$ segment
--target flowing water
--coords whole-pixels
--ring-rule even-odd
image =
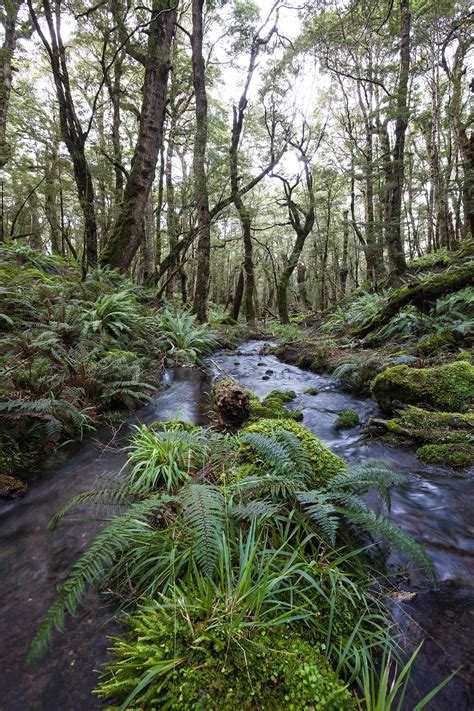
[[[424,544],[433,561],[440,587],[434,590],[421,573],[406,573],[404,589],[417,592],[412,601],[393,603],[393,612],[411,646],[425,639],[403,710],[410,711],[420,697],[456,668],[460,670],[452,682],[427,707],[436,711],[471,711],[474,707],[474,659],[473,655],[474,621],[474,502],[473,473],[424,466],[408,450],[363,438],[359,427],[340,431],[335,428],[338,410],[355,409],[363,422],[379,413],[376,403],[341,392],[334,381],[282,363],[272,356],[259,354],[263,342],[251,341],[232,354],[219,353],[209,361],[210,375],[198,370],[178,368],[167,373],[164,391],[119,430],[113,445],[125,442],[132,423],[165,420],[177,414],[188,421],[203,422],[211,380],[223,371],[263,398],[271,389],[292,389],[298,394],[291,407],[304,411],[304,424],[350,463],[376,457],[407,475],[407,483],[393,491],[391,516],[402,528]],[[66,635],[56,635],[47,656],[28,668],[23,660],[34,633],[54,595],[54,583],[63,578],[98,526],[97,521],[70,521],[50,537],[45,536],[45,526],[55,511],[75,494],[88,489],[97,477],[122,466],[125,456],[115,447],[106,446],[112,434],[105,429],[94,438],[66,448],[43,468],[25,498],[0,504],[0,576],[2,592],[0,606],[0,710],[11,711],[30,709],[80,711],[101,707],[91,692],[97,681],[96,671],[106,658],[107,636],[117,632],[112,610],[96,591],[90,592],[78,616],[67,623]],[[302,392],[309,387],[319,389],[315,396]],[[394,566],[403,563],[394,553],[390,561]]]

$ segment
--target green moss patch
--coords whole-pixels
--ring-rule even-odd
[[[287,399],[282,399],[281,393],[277,396],[271,394],[279,391],[274,391],[261,401],[255,394],[250,391],[246,391],[250,402],[250,420],[254,421],[262,418],[273,419],[289,419],[299,421],[303,420],[303,412],[296,410],[292,411],[287,409],[283,403],[292,400],[291,396],[288,400],[288,394],[284,395]]]
[[[249,630],[248,634],[226,637],[222,625],[212,626],[203,621],[188,622],[167,612],[146,610],[126,619],[129,633],[115,640],[113,651],[115,659],[108,665],[109,673],[101,682],[96,693],[101,697],[123,703],[134,689],[140,688],[133,701],[133,708],[201,709],[231,711],[238,709],[311,709],[315,711],[348,711],[355,708],[354,700],[344,683],[331,668],[319,648],[288,628],[280,627],[263,630]],[[161,665],[164,671],[158,674],[154,672]],[[177,660],[175,664],[168,664],[171,659]],[[150,682],[142,683],[147,676]]]
[[[417,457],[422,461],[429,464],[441,465],[456,468],[467,467],[471,465],[474,459],[474,446],[466,445],[467,446],[443,444],[441,445],[435,444],[428,444],[419,448],[416,453]]]
[[[330,448],[322,443],[319,439],[304,426],[294,421],[288,420],[260,419],[260,420],[245,427],[244,432],[261,433],[259,434],[271,435],[279,428],[291,432],[297,436],[308,455],[312,470],[313,475],[309,487],[317,487],[324,483],[329,477],[346,468],[346,464],[341,458],[334,454]],[[252,464],[251,455],[247,455],[248,461]]]
[[[307,387],[309,388],[304,389],[304,393],[308,395],[315,396],[319,394],[319,390],[317,388],[311,387]]]
[[[415,405],[428,405],[440,410],[450,412],[459,412],[466,408],[473,395],[474,389],[474,367],[465,361],[458,361],[436,368],[417,369],[402,365],[389,368],[377,376],[372,383],[372,394],[382,409],[390,410],[394,401]]]
[[[341,429],[354,427],[360,424],[360,421],[358,413],[352,410],[343,410],[339,412],[338,418],[336,424],[336,429]]]

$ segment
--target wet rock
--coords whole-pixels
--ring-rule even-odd
[[[270,379],[270,376],[266,375],[264,375],[263,377],[262,375],[262,380],[266,381]]]
[[[270,375],[274,374],[274,371],[270,369],[267,369],[265,372],[266,375]]]
[[[0,475],[0,499],[9,499],[24,495],[27,491],[28,488],[26,484],[15,478],[7,475]]]
[[[386,359],[386,364],[390,366],[405,365],[412,365],[419,362],[419,358],[408,354],[400,354],[402,355],[392,356]]]

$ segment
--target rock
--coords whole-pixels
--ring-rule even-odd
[[[266,381],[270,379],[270,376],[266,375],[264,375],[263,377],[262,375],[262,380]]]
[[[407,354],[402,354],[397,356],[393,356],[386,359],[386,363],[389,367],[400,365],[412,365],[419,362],[420,358]]]
[[[274,371],[270,369],[267,369],[265,372],[265,374],[269,375],[273,375],[274,373]]]
[[[0,475],[0,499],[9,499],[24,495],[28,489],[27,485],[21,481],[13,477],[6,475]]]
[[[358,413],[352,410],[341,410],[339,414],[336,424],[336,429],[340,429],[351,428],[356,426],[360,424],[360,421]]]
[[[447,412],[462,412],[472,399],[474,391],[474,366],[465,361],[457,361],[443,366],[432,368],[411,368],[406,365],[400,365],[389,368],[375,377],[371,385],[371,389],[373,396],[383,410],[390,412],[393,408],[393,401],[398,400],[405,404],[416,405],[426,405]]]

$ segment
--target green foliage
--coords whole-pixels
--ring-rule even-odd
[[[283,421],[268,419],[263,419],[251,424],[244,429],[244,433],[254,433],[261,434],[272,437],[277,433],[280,438],[283,431],[289,432],[296,436],[307,455],[310,467],[309,478],[308,484],[311,486],[318,486],[326,481],[326,479],[332,476],[346,467],[344,461],[336,455],[314,435],[306,428],[298,423],[287,420]]]
[[[427,444],[417,449],[416,454],[419,459],[425,463],[445,466],[457,468],[460,467],[469,467],[474,460],[474,444],[466,444],[464,445],[460,444],[456,445],[448,444]]]
[[[315,646],[291,630],[284,628],[251,631],[229,639],[224,628],[216,628],[214,619],[196,622],[195,618],[187,619],[183,610],[150,609],[145,608],[127,619],[128,634],[116,640],[113,652],[115,659],[109,666],[109,673],[102,681],[97,690],[99,697],[117,700],[125,709],[132,704],[141,708],[164,707],[171,709],[247,709],[251,708],[268,709],[286,708],[342,711],[356,708],[350,693]]]
[[[336,424],[337,429],[349,428],[354,427],[360,424],[360,420],[358,415],[356,411],[350,410],[343,410],[339,412],[338,417]]]
[[[139,301],[147,298],[146,289],[138,288],[115,271],[99,268],[89,271],[86,280],[72,264],[58,257],[49,257],[17,245],[0,248],[0,271],[3,277],[1,290],[3,317],[0,322],[3,332],[0,345],[4,359],[0,360],[0,426],[3,432],[19,433],[15,447],[3,448],[7,459],[18,460],[17,452],[27,451],[34,440],[37,449],[36,459],[66,438],[81,437],[84,430],[91,428],[102,414],[108,411],[130,410],[151,399],[168,350],[172,355],[172,362],[193,362],[215,344],[214,336],[196,324],[193,315],[166,310],[161,316]]]
[[[375,292],[373,293],[363,293],[343,304],[327,317],[321,328],[321,332],[333,335],[343,335],[349,333],[352,329],[361,325],[373,318],[387,302],[388,296],[386,292]]]
[[[159,489],[164,486],[169,492],[173,491],[191,476],[192,472],[200,469],[207,450],[207,446],[198,430],[187,431],[182,429],[172,428],[167,431],[159,432],[145,425],[135,426],[135,433],[130,444],[128,461],[132,465],[130,476],[131,485],[136,492],[148,493]]]
[[[471,364],[464,361],[457,361],[440,367],[419,369],[401,365],[386,369],[375,378],[372,384],[372,392],[379,405],[385,410],[389,410],[393,401],[398,400],[404,403],[413,405],[426,404],[441,410],[450,411],[461,411],[466,408],[472,397],[474,390],[474,368]]]
[[[337,366],[332,373],[333,377],[340,381],[343,389],[357,393],[364,393],[369,391],[369,385],[376,376],[379,370],[381,363],[380,356],[374,355],[365,356],[354,356]]]
[[[217,346],[217,339],[206,324],[198,324],[195,315],[185,310],[180,311],[167,308],[157,316],[157,323],[159,331],[168,343],[168,358],[177,363],[194,363],[199,361],[201,355],[211,352]]]

